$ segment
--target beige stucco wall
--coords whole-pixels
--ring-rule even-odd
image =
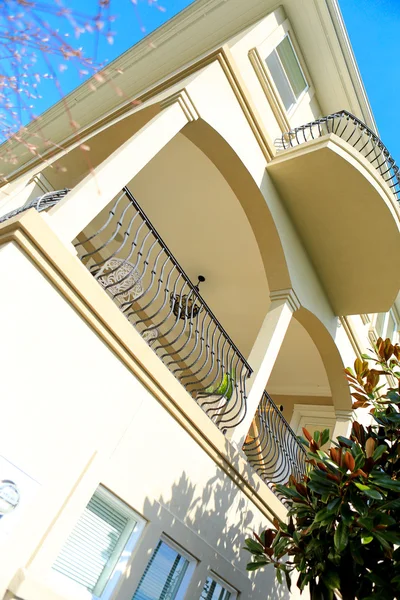
[[[265,589],[271,589],[270,598],[275,594],[272,574],[259,574],[250,581],[245,572],[246,555],[241,550],[244,537],[266,524],[267,519],[249,499],[129,371],[20,249],[15,243],[8,243],[0,247],[0,270],[4,288],[13,292],[0,298],[2,314],[6,316],[2,333],[2,367],[6,376],[2,377],[2,396],[6,401],[1,422],[0,453],[37,482],[37,492],[7,540],[0,578],[0,596],[18,568],[25,568],[33,580],[44,583],[59,549],[98,483],[106,485],[148,520],[143,541],[119,597],[130,598],[151,550],[162,532],[167,533],[201,562],[190,587],[194,595],[199,591],[209,566],[243,592],[243,598],[265,598]]]

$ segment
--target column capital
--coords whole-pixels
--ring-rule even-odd
[[[355,417],[354,412],[352,409],[335,409],[335,413],[336,417],[337,420],[346,421],[353,421]]]
[[[270,298],[272,302],[277,301],[285,301],[289,306],[293,312],[300,309],[301,305],[300,300],[295,292],[291,287],[286,289],[276,290],[270,292]]]

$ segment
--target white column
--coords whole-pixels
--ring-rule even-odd
[[[165,108],[127,141],[116,150],[91,173],[84,178],[65,198],[50,211],[53,229],[63,241],[71,242],[85,227],[121,190],[190,120],[179,102],[175,102]]]
[[[234,430],[231,436],[231,441],[241,449],[245,440],[272,371],[291,320],[294,311],[300,308],[300,303],[293,289],[277,290],[270,293],[271,303],[269,309],[248,359],[250,365],[254,371],[246,386],[248,391],[247,404],[247,413],[244,419]]]
[[[354,419],[354,414],[352,410],[339,410],[335,409],[336,418],[336,422],[332,434],[332,440],[335,441],[338,436],[343,436],[348,438],[350,436],[352,423]]]

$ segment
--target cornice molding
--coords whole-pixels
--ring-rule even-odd
[[[223,46],[199,60],[140,95],[135,100],[135,108],[132,108],[132,101],[126,102],[115,109],[104,117],[66,138],[57,144],[57,148],[53,148],[23,165],[7,177],[8,184],[22,175],[40,166],[44,168],[56,160],[63,153],[70,151],[76,146],[85,142],[95,135],[102,128],[109,127],[122,118],[127,116],[135,110],[140,110],[142,106],[152,100],[157,102],[156,98],[159,94],[164,93],[170,88],[182,82],[190,76],[215,62],[219,63],[252,131],[267,162],[271,161],[276,154],[273,142],[263,125],[261,119],[256,110],[249,94],[242,81],[228,47]],[[172,95],[171,99],[176,95],[179,102],[190,117],[190,121],[201,118],[184,86],[180,91]],[[164,99],[161,103],[166,103],[169,99]]]

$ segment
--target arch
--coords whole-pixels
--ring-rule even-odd
[[[335,410],[351,410],[352,406],[352,402],[349,387],[344,375],[345,366],[338,348],[331,334],[318,317],[302,306],[299,310],[294,313],[294,317],[301,323],[311,337],[321,356],[326,372],[331,390],[333,402]]]
[[[258,245],[262,259],[270,290],[291,288],[291,282],[288,268],[282,244],[276,226],[266,202],[258,186],[240,158],[226,140],[208,123],[201,118],[188,124],[181,132],[191,141],[213,162],[225,179],[235,194],[241,204],[249,222]]]

